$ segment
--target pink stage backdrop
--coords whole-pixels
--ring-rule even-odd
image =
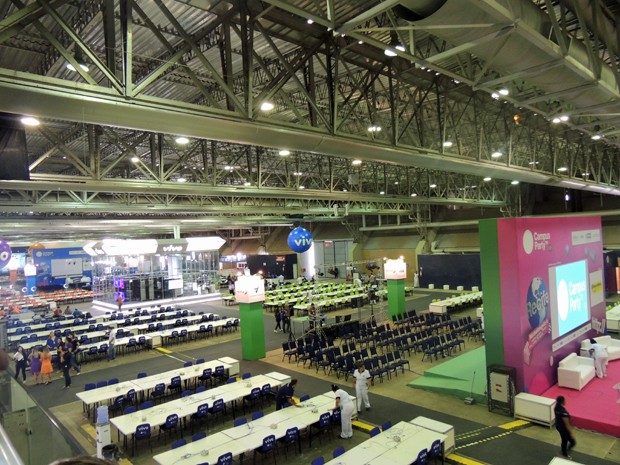
[[[571,352],[578,352],[581,340],[605,331],[605,308],[603,274],[602,235],[600,217],[575,217],[577,218],[501,219],[497,222],[501,292],[505,364],[517,368],[517,389],[539,395],[557,382],[557,363]]]

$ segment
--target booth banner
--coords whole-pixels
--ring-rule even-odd
[[[401,259],[391,260],[393,259],[388,259],[384,264],[384,275],[385,279],[406,279],[406,263]]]
[[[265,300],[265,295],[264,278],[257,276],[239,276],[235,284],[235,298],[238,303],[250,303],[261,302]]]

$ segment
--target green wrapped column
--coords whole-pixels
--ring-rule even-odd
[[[241,332],[242,354],[243,360],[257,360],[265,357],[265,341],[263,311],[263,302],[256,302],[254,303],[240,303],[240,324]]]
[[[388,301],[388,309],[390,318],[405,313],[405,279],[387,279]]]

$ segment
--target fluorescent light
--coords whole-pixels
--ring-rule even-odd
[[[492,178],[490,177],[487,177],[483,178],[484,183],[485,182],[488,182],[492,180]]]
[[[132,164],[133,163],[137,163],[140,159],[137,156],[133,156],[131,159]]]
[[[447,148],[449,148],[453,146],[453,142],[449,140],[447,140],[443,142],[443,146]]]
[[[389,57],[393,57],[397,56],[397,53],[390,49],[385,49],[384,52],[385,55]]]
[[[492,98],[495,99],[499,99],[500,95],[498,92],[493,92],[491,95]]]
[[[432,189],[436,188],[437,186],[437,185],[433,183],[432,185],[431,183],[429,187]]]
[[[282,156],[286,156],[290,155],[290,151],[286,149],[283,149],[279,151],[279,155]]]
[[[89,67],[87,65],[80,63],[78,63],[79,67],[84,71],[87,72],[89,71]],[[71,63],[67,63],[66,66],[67,69],[74,72],[76,71],[76,69]]]
[[[498,91],[500,95],[505,96],[507,96],[509,94],[509,90],[505,88],[503,88]]]
[[[519,181],[518,180],[515,180],[511,181],[511,184],[514,185],[518,185],[519,183]]]
[[[186,182],[187,180],[187,179],[183,177],[179,177],[178,179],[177,177],[177,182],[182,183]]]
[[[380,195],[384,195],[385,193],[385,191],[380,191],[379,193]]]
[[[32,126],[32,127],[41,125],[40,124],[40,122],[37,118],[31,117],[23,117],[22,119],[21,117],[21,122],[26,126]]]
[[[416,197],[417,195],[417,193],[413,193],[412,192],[411,197]]]
[[[405,49],[404,45],[400,44],[396,45],[395,47],[398,51],[405,52],[406,49]]]
[[[531,161],[527,163],[530,165],[537,165],[541,163],[538,161]]]
[[[357,166],[361,165],[362,164],[362,160],[358,159],[356,159],[352,161],[352,165]]]
[[[371,125],[373,126],[368,127],[368,131],[371,132],[379,132],[383,129],[380,126],[376,125]]]
[[[394,185],[398,185],[399,183],[400,182],[396,181],[395,180]]]
[[[364,42],[361,40],[359,40],[358,43],[360,45],[362,45]]]
[[[307,20],[307,24],[311,24],[310,25],[314,23],[314,21],[312,19],[308,18]]]
[[[175,139],[175,142],[180,145],[185,145],[189,143],[189,139],[185,137],[181,136]]]
[[[496,151],[491,154],[492,159],[493,158],[499,158],[503,156],[502,152],[498,151]]]
[[[552,123],[557,124],[561,122],[561,119],[559,117],[555,117],[552,119]]]
[[[568,121],[569,120],[569,116],[567,115],[561,115],[560,118],[561,121],[564,122]]]
[[[302,176],[303,173],[301,172],[296,172],[298,171],[292,173],[294,174],[292,175],[297,176]]]
[[[561,167],[556,169],[558,170],[556,171],[561,172],[565,172],[569,169],[566,167]]]
[[[270,111],[274,109],[274,104],[266,101],[267,102],[263,102],[260,107],[261,111]]]
[[[592,138],[590,139],[594,140],[598,140],[602,139],[603,136],[599,134],[596,134],[590,137]]]
[[[305,189],[305,186],[301,185],[299,187],[300,191],[301,190]]]
[[[247,186],[251,186],[251,183],[249,182],[244,182],[244,186],[249,187]]]
[[[227,165],[223,168],[227,171],[232,171],[234,170],[234,166]]]

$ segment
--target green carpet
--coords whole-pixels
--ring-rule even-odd
[[[479,403],[486,404],[486,363],[485,348],[481,347],[443,362],[425,371],[422,377],[409,383],[408,386],[449,395],[463,399],[472,396]],[[472,388],[472,378],[473,380],[473,391]]]

